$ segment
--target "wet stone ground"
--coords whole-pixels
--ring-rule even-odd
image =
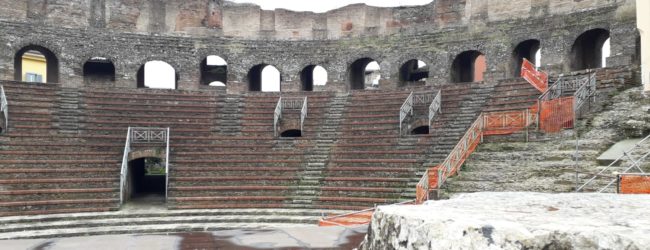
[[[315,227],[308,227],[250,230],[226,230],[222,231],[166,234],[136,235],[114,235],[28,240],[6,240],[0,241],[0,249],[24,249],[37,250],[80,249],[103,250],[126,249],[161,250],[165,249],[174,250],[217,249],[241,249],[245,250],[266,249],[352,249],[358,247],[367,232],[367,226],[350,228],[336,227]]]

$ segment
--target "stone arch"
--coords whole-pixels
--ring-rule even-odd
[[[223,86],[227,85],[228,75],[228,65],[225,59],[219,56],[213,55],[209,55],[204,58],[201,62],[200,67],[200,81],[201,85],[218,86]]]
[[[177,89],[179,77],[178,73],[173,66],[168,63],[164,61],[158,60],[153,60],[145,63],[140,67],[137,73],[137,88],[148,88],[171,89]],[[151,73],[147,73],[147,68],[151,68],[151,71],[156,70],[155,74]]]
[[[45,71],[46,76],[41,76],[41,82],[52,83],[59,83],[59,62],[57,56],[49,49],[39,45],[31,44],[23,47],[15,53],[14,60],[14,80],[18,81],[22,81],[29,80],[28,77],[33,78],[38,78],[37,74],[26,72],[23,68],[23,57],[28,53],[33,53],[35,60],[40,60],[41,56],[45,63]]]
[[[328,74],[326,69],[319,65],[312,64],[304,68],[300,73],[300,78],[303,91],[313,91],[315,85],[318,86],[322,86],[326,85],[327,81]],[[323,79],[318,79],[322,77]]]
[[[301,137],[302,137],[302,131],[299,129],[289,129],[280,133],[280,137],[290,138]]]
[[[84,82],[88,84],[96,83],[100,84],[108,81],[113,83],[115,80],[115,66],[111,60],[107,58],[103,57],[92,57],[83,64],[83,72]]]
[[[457,55],[454,60],[451,67],[451,82],[455,83],[470,82],[478,82],[483,80],[483,75],[486,69],[486,65],[485,56],[482,52],[475,50],[471,50],[469,51],[465,51]]]
[[[537,57],[538,52],[541,50],[541,42],[536,39],[529,39],[531,40],[526,40],[519,43],[514,49],[512,53],[512,71],[514,77],[520,77],[521,73],[521,66],[525,58],[532,63],[535,64],[538,58]],[[541,65],[535,65],[538,67]]]
[[[249,91],[260,92],[258,91],[267,92],[277,92],[281,91],[282,74],[277,67],[269,64],[259,64],[252,67],[249,71],[247,76],[248,80],[249,87]],[[266,76],[270,78],[272,77],[274,79],[265,79],[265,73],[269,75]],[[276,80],[274,76],[277,73],[278,76]]]
[[[399,72],[399,78],[400,84],[404,85],[405,84],[411,82],[415,82],[425,80],[429,77],[429,68],[427,63],[418,59],[410,59],[401,65]]]
[[[375,77],[382,77],[380,76],[375,76],[375,74],[380,74],[381,69],[374,70],[373,72],[368,71],[368,66],[372,63],[377,63],[379,66],[379,62],[369,57],[363,57],[365,58],[358,59],[351,63],[348,70],[349,74],[349,84],[350,89],[355,90],[361,90],[367,88],[365,87],[373,84],[369,79]]]
[[[599,28],[586,31],[576,38],[571,48],[570,55],[570,69],[574,71],[577,70],[582,70],[586,69],[599,68],[603,67],[602,61],[603,59],[603,46],[610,37],[610,33],[609,30]]]

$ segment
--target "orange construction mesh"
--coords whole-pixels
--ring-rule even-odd
[[[369,224],[371,220],[374,210],[366,211],[347,215],[338,217],[324,218],[319,221],[319,226],[349,226]]]
[[[544,72],[536,70],[534,65],[526,59],[524,59],[522,64],[521,71],[521,76],[542,93],[548,89],[548,74]]]
[[[628,175],[620,176],[619,183],[619,193],[626,194],[650,194],[650,176],[640,176]]]
[[[524,129],[530,125],[532,121],[532,113],[528,110],[522,110],[518,111],[512,111],[496,112],[484,113],[484,124],[483,135],[506,135],[518,132]]]
[[[555,99],[545,101],[541,101],[540,105],[541,109],[539,116],[539,126],[542,131],[549,133],[559,132],[563,129],[568,128],[573,128],[574,118],[574,110],[573,106],[574,98],[572,95],[567,97],[562,97]]]

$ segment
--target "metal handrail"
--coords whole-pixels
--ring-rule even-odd
[[[304,97],[304,100],[301,111],[301,132],[304,136],[304,122],[308,112],[308,97]]]
[[[577,117],[581,117],[581,109],[584,104],[589,103],[593,97],[595,102],[597,88],[596,83],[596,77],[595,72],[589,76],[589,80],[579,87],[574,94],[574,111]]]
[[[130,127],[130,135],[131,143],[143,143],[147,144],[166,143],[168,138],[168,128],[141,127]]]
[[[130,151],[131,133],[131,127],[129,127],[127,131],[127,135],[124,149],[123,154],[121,169],[120,176],[120,205],[122,205],[124,201],[125,190],[126,179],[128,172],[128,156]]]
[[[165,165],[166,181],[165,190],[165,194],[166,200],[168,199],[169,179],[169,169],[170,145],[170,129],[168,126],[167,130],[166,147]]]
[[[576,189],[576,193],[582,191],[585,187],[593,182],[597,178],[612,167],[616,165],[626,156],[630,158],[629,153],[640,147],[641,144],[650,139],[650,134],[638,142],[627,150],[623,152],[624,153],[596,174],[586,182]],[[646,158],[650,153],[649,151],[640,158],[635,163]],[[625,173],[636,166],[633,162],[632,166],[628,167],[624,172]],[[603,188],[600,192],[609,187],[613,183],[609,183],[605,188]],[[639,169],[642,173],[643,173],[643,169]]]
[[[274,129],[274,136],[278,136],[277,135],[278,128],[277,130],[279,120],[281,119],[282,113],[282,97],[280,97],[276,106],[274,113],[274,121],[273,125]]]
[[[399,123],[400,135],[402,134],[402,125],[404,121],[409,114],[413,115],[413,96],[414,96],[413,92],[411,92],[403,104],[400,109],[399,119]]]
[[[441,90],[439,90],[431,103],[429,107],[429,118],[428,116],[429,124],[429,129],[431,129],[433,123],[433,119],[434,119],[436,114],[438,113],[442,113],[442,108],[441,104],[442,104]]]
[[[0,112],[2,112],[4,113],[5,123],[5,127],[6,127],[4,131],[8,131],[9,123],[8,103],[4,89],[2,85],[0,85]]]

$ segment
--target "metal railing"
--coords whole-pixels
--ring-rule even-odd
[[[433,121],[435,117],[436,114],[441,113],[442,113],[442,108],[441,104],[442,104],[441,90],[439,90],[432,101],[429,107],[429,111],[428,120],[429,128],[431,131]]]
[[[4,89],[2,85],[0,85],[0,113],[1,111],[4,115],[5,123],[4,125],[5,127],[4,131],[6,132],[7,130],[8,132],[9,122],[8,103]]]
[[[404,120],[406,119],[408,115],[413,115],[413,102],[414,96],[413,92],[411,92],[403,104],[400,108],[399,115],[399,122],[400,136],[402,133],[402,129]]]
[[[308,113],[308,98],[306,97],[304,97],[304,100],[301,111],[301,134],[304,134],[304,122]]]
[[[282,118],[282,114],[284,110],[300,110],[300,125],[301,133],[304,129],[304,122],[307,116],[308,112],[308,97],[290,98],[292,97],[279,97],[274,113],[274,125],[273,123],[274,131],[274,136],[278,136],[278,126]]]
[[[167,128],[166,144],[165,168],[166,177],[165,192],[165,196],[167,200],[168,198],[169,178],[169,174],[170,150],[170,128]]]
[[[632,152],[640,148],[644,143],[650,139],[650,134],[640,141],[633,146],[623,152],[624,153],[596,174],[586,182],[577,188],[575,192],[580,192],[584,190],[588,185],[593,183],[598,177],[605,177],[605,172],[620,164],[626,157],[630,164],[630,165],[624,169],[622,173],[617,174],[626,174],[630,171],[636,168],[640,173],[646,173],[641,169],[640,163],[644,161],[650,154],[650,151],[643,153],[642,155],[635,159]],[[616,177],[611,177],[614,179],[609,182],[603,187],[598,190],[599,194],[603,192],[617,182],[618,178]],[[647,149],[648,145],[644,148]]]
[[[581,107],[590,100],[596,96],[596,77],[593,73],[588,76],[581,76],[570,78],[560,76],[556,82],[551,86],[538,98],[536,114],[538,129],[546,123],[540,120],[544,117],[550,120],[556,125],[561,123],[569,127],[573,127],[574,122],[575,123],[577,107]],[[572,100],[564,99],[574,97],[573,106],[568,112],[564,103]],[[544,103],[553,104],[545,108],[543,105]],[[566,117],[570,111],[574,111],[569,117]],[[579,98],[581,99],[578,104],[575,99]],[[544,116],[541,114],[546,111],[548,113]]]
[[[458,143],[443,162],[438,169],[438,177],[436,189],[439,189],[445,182],[448,177],[458,171],[458,170],[475,148],[483,139],[483,114],[481,114],[468,130]]]
[[[596,101],[597,96],[596,94],[597,88],[596,81],[596,77],[595,73],[589,76],[589,80],[579,87],[574,94],[574,109],[575,117],[579,118],[587,112]]]
[[[277,136],[278,128],[278,122],[280,121],[282,114],[282,97],[280,97],[276,105],[276,107],[274,113],[274,121],[273,125],[274,131],[274,136]]]
[[[130,128],[130,137],[132,143],[145,143],[149,144],[162,143],[168,143],[168,134],[169,128],[154,128],[134,127]]]
[[[130,150],[131,134],[131,127],[129,127],[127,131],[127,135],[124,149],[121,167],[120,178],[120,204],[121,206],[124,202],[125,198],[125,190],[126,180],[128,173],[128,158]]]

